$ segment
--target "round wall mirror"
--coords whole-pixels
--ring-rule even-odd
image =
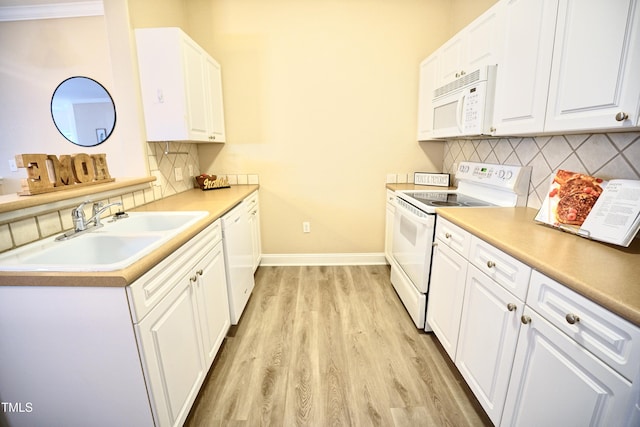
[[[116,115],[114,103],[109,93],[101,84],[94,80],[86,77],[78,76],[64,80],[54,91],[51,102],[51,113],[55,124],[59,132],[69,141],[80,146],[94,146],[100,144],[110,137],[115,125]]]

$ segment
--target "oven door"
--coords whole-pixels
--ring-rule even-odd
[[[422,211],[398,197],[394,221],[392,252],[394,259],[420,293],[426,293],[428,289],[430,266],[435,227],[435,214],[430,214]]]

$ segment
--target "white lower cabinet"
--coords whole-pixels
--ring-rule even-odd
[[[527,323],[521,327],[505,409],[500,426],[623,426],[631,392],[631,383],[610,368],[527,306],[524,312],[524,319]]]
[[[252,259],[253,265],[253,272],[255,273],[261,262],[262,255],[261,244],[260,217],[259,198],[258,191],[256,191],[246,198],[245,201],[251,231],[251,235],[253,255]]]
[[[520,327],[520,316],[525,304],[472,265],[468,266],[465,297],[455,364],[494,424],[499,424],[509,383],[509,379]]]
[[[183,424],[230,325],[230,321],[220,220],[218,220],[135,282],[130,287],[133,304],[133,317],[155,422],[159,426],[178,426]]]
[[[626,422],[640,396],[632,394],[632,381],[640,379],[640,329],[553,280],[538,272],[533,272],[527,297],[527,306],[524,313],[502,424],[506,426],[530,426],[549,425],[632,426]]]
[[[385,227],[385,257],[388,263],[392,265],[392,250],[393,232],[395,209],[395,192],[391,190],[387,190],[386,195],[387,199],[386,204]]]
[[[427,320],[444,348],[454,361],[464,379],[494,424],[507,427],[536,426],[636,426],[640,411],[640,346],[640,328],[524,264],[439,216],[436,238]]]
[[[468,261],[437,238],[433,254],[427,313],[427,322],[451,359],[455,360],[466,281]]]
[[[141,322],[135,328],[141,344],[141,348],[155,414],[159,425],[181,425],[184,421],[204,379],[206,371],[202,348],[202,342],[195,291],[188,277],[183,277],[170,294]]]

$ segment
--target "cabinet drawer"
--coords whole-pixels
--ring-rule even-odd
[[[221,236],[220,227],[220,222],[216,221],[186,243],[138,279],[127,288],[133,322],[137,323],[143,319],[155,305],[159,303],[177,284],[175,278],[188,275],[189,271],[201,258],[206,252],[211,250],[215,245],[217,235]]]
[[[520,299],[524,301],[526,297],[529,280],[531,273],[531,268],[525,264],[478,238],[472,235],[469,261],[479,269]]]
[[[247,212],[251,214],[252,212],[258,208],[258,193],[256,190],[255,192],[245,198],[244,201],[246,208]]]
[[[634,325],[566,287],[536,271],[532,274],[526,303],[546,319],[630,381],[634,380],[640,370],[640,329]]]
[[[471,244],[471,234],[458,226],[443,218],[438,215],[436,226],[435,238],[439,240],[466,258],[468,258]]]
[[[390,203],[394,205],[395,207],[396,200],[396,196],[394,191],[387,189],[386,192],[386,199],[387,203]]]

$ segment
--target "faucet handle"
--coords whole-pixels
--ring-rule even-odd
[[[85,215],[84,210],[84,206],[92,201],[88,200],[87,200],[83,202],[78,206],[73,209],[72,210],[72,217],[75,218],[84,217]]]
[[[86,229],[86,216],[84,210],[84,206],[91,201],[87,200],[80,204],[80,205],[73,209],[71,213],[75,231],[82,231]]]

